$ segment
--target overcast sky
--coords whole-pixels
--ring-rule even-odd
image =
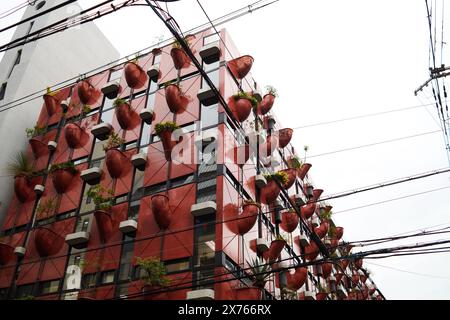
[[[315,123],[432,103],[430,86],[416,98],[413,91],[428,78],[428,52],[429,38],[425,2],[421,0],[372,1],[328,0],[304,1],[281,0],[268,7],[230,22],[225,25],[242,54],[251,54],[255,59],[252,75],[262,85],[273,85],[278,89],[280,96],[273,109],[285,127],[296,128]],[[324,196],[398,178],[448,167],[442,133],[432,133],[416,137],[354,150],[313,157],[308,160],[313,166],[310,172],[317,187],[325,190]],[[308,144],[310,156],[348,148],[440,130],[434,105],[394,113],[325,125],[295,129],[293,143],[299,152]],[[383,237],[439,225],[450,226],[450,188],[438,191],[337,214],[333,220],[345,228],[344,240],[351,241]],[[366,261],[365,265],[373,272],[373,279],[388,299],[450,299],[450,253],[392,258]],[[97,24],[123,56],[128,55],[150,45],[160,36],[168,37],[169,33],[149,8],[138,7],[126,9],[99,20]],[[331,201],[335,212],[439,188],[450,186],[449,173]],[[184,31],[207,21],[195,0],[182,0],[167,7]],[[200,0],[212,19],[253,2],[248,0]],[[417,238],[395,243],[403,244],[450,238],[444,234],[437,237]],[[23,0],[0,1],[0,13],[24,1]],[[0,20],[2,26],[21,18],[19,14]],[[450,17],[444,20],[444,34],[450,34]],[[85,8],[101,1],[83,0],[79,3]],[[10,33],[0,34],[0,42],[9,41]],[[437,0],[440,26],[440,11],[443,0]],[[444,58],[449,52],[448,47],[444,47]],[[372,248],[354,248],[355,252]]]

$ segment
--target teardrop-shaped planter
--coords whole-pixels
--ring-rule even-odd
[[[312,201],[314,202],[318,201],[320,197],[323,192],[323,190],[321,189],[314,189],[313,192],[313,196]]]
[[[260,288],[256,287],[246,287],[242,288],[239,288],[235,289],[236,295],[236,300],[261,300],[262,298],[262,291]]]
[[[180,48],[172,48],[170,52],[174,65],[175,69],[180,70],[182,69],[189,68],[191,60],[184,50]]]
[[[275,98],[275,96],[271,94],[266,94],[268,95],[265,95],[260,103],[259,102],[258,108],[257,110],[259,115],[264,115],[268,113],[271,109],[273,106]]]
[[[287,190],[293,186],[296,180],[297,175],[296,174],[296,170],[291,168],[287,169],[285,169],[281,171],[287,174],[288,179],[287,181],[283,186],[284,189]]]
[[[46,257],[54,255],[60,251],[64,244],[64,238],[50,228],[50,227],[43,226],[35,229],[34,234],[34,240],[36,249],[40,257]]]
[[[178,86],[174,84],[170,84],[172,85],[168,85],[165,89],[165,94],[166,102],[170,111],[175,114],[180,114],[185,112],[187,107],[189,104],[190,100],[188,96],[184,95]]]
[[[373,287],[369,289],[369,295],[373,295],[375,293],[376,289],[377,288]]]
[[[273,240],[271,243],[269,250],[267,250],[264,254],[264,258],[269,261],[273,261],[277,259],[280,255],[282,251],[286,244],[286,241],[282,240]]]
[[[66,192],[70,186],[75,176],[75,174],[69,169],[57,169],[51,173],[51,177],[53,185],[56,191],[60,194],[62,194]]]
[[[60,107],[60,101],[53,95],[45,94],[43,97],[45,104],[46,110],[49,117],[50,117],[59,111]]]
[[[135,128],[139,125],[141,121],[139,116],[134,109],[132,109],[128,103],[122,103],[116,106],[116,117],[120,126],[123,130],[131,130]]]
[[[228,104],[228,105],[234,116],[239,122],[242,122],[246,120],[249,116],[251,112],[252,108],[252,104],[249,99],[234,97],[234,96],[229,99]]]
[[[334,275],[336,279],[336,283],[339,284],[341,281],[344,275],[344,273],[338,272],[336,273],[334,274],[336,275]]]
[[[344,259],[342,260],[341,260],[337,263],[341,266],[342,270],[346,271],[344,270],[347,269],[348,265],[351,262],[347,260],[349,259]]]
[[[289,128],[285,128],[278,131],[279,144],[279,148],[285,148],[290,142],[292,138],[293,133],[293,129]]]
[[[265,204],[270,204],[276,200],[280,192],[280,189],[277,184],[275,180],[271,180],[267,182],[267,184],[261,190],[261,202]]]
[[[82,80],[84,81],[79,82],[77,86],[77,90],[78,96],[82,104],[87,105],[91,105],[96,103],[100,97],[100,91],[96,90],[94,86],[88,81],[86,80]]]
[[[365,275],[360,275],[360,279],[363,284],[365,284],[365,283],[367,280],[367,276]]]
[[[319,238],[322,239],[327,235],[329,228],[329,223],[326,221],[322,221],[322,222],[319,227],[314,228],[314,231]]]
[[[177,143],[176,141],[172,140],[172,136],[173,132],[169,130],[163,130],[159,135],[160,138],[163,146],[165,157],[167,161],[171,161],[173,159],[172,158],[171,154],[174,147]]]
[[[30,199],[32,194],[32,190],[31,186],[30,181],[25,175],[19,175],[14,177],[14,190],[16,197],[19,201],[23,203]]]
[[[321,265],[322,273],[322,278],[324,279],[328,279],[330,277],[332,270],[332,263],[324,263]]]
[[[335,227],[335,229],[333,237],[334,239],[339,240],[343,237],[344,229],[343,227]]]
[[[5,265],[9,263],[14,257],[14,247],[13,247],[8,244],[1,242],[0,243],[0,265]]]
[[[314,203],[310,203],[301,207],[301,215],[304,220],[311,218],[314,213],[316,209],[316,204]]]
[[[152,196],[151,201],[152,210],[155,219],[160,228],[165,229],[167,229],[170,225],[172,217],[172,213],[169,206],[169,199],[166,195],[158,194],[160,195],[156,195]]]
[[[314,261],[317,257],[320,252],[319,249],[315,243],[316,242],[311,241],[309,245],[305,247],[305,256],[306,260],[310,261]]]
[[[145,84],[147,80],[147,75],[143,69],[140,66],[133,62],[127,62],[124,69],[125,74],[125,78],[127,83],[129,87],[134,89],[138,89],[142,88]]]
[[[110,240],[117,228],[117,224],[111,215],[111,213],[103,210],[95,210],[94,215],[99,232],[100,237],[102,242],[106,243]]]
[[[75,123],[68,123],[64,128],[64,136],[68,146],[72,149],[78,149],[86,145],[89,139],[89,135],[86,133],[84,129],[82,129],[80,125]]]
[[[256,204],[244,204],[242,213],[238,216],[237,225],[240,236],[245,234],[251,230],[255,224],[258,216],[259,208]]]
[[[278,137],[274,135],[271,135],[266,137],[266,142],[262,144],[260,144],[260,155],[263,157],[267,156],[267,157],[271,156],[274,151],[278,148],[279,142]]]
[[[331,240],[331,244],[329,248],[331,254],[332,254],[336,251],[339,246],[339,240],[333,239]]]
[[[294,212],[284,212],[282,215],[282,221],[280,225],[281,228],[285,231],[291,233],[295,231],[298,225],[299,221],[299,219],[296,213]]]
[[[125,153],[117,149],[109,149],[106,153],[105,163],[109,173],[112,178],[116,179],[121,177],[128,173],[131,165],[130,159],[128,157]]]
[[[357,270],[358,268],[358,270],[362,268],[363,264],[363,260],[361,257],[360,259],[356,259],[354,262],[354,264],[356,268]]]
[[[306,176],[306,175],[312,166],[312,165],[308,163],[304,163],[300,169],[299,169],[298,173],[298,177],[303,181]]]
[[[36,159],[40,158],[40,157],[48,154],[49,152],[48,145],[39,139],[35,138],[32,138],[28,140],[33,154],[35,158]]]
[[[254,61],[253,57],[252,57],[248,55],[245,55],[238,58],[232,60],[227,63],[228,66],[231,72],[234,76],[235,78],[239,79],[239,80],[244,78],[250,71],[252,67]]]
[[[307,267],[300,267],[295,269],[295,273],[290,275],[290,271],[286,273],[287,283],[287,287],[291,290],[297,291],[298,290],[303,286],[306,281],[308,273],[308,271]]]

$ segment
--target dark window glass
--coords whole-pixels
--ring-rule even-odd
[[[34,284],[28,284],[30,285],[26,285],[18,286],[17,289],[16,294],[16,298],[20,299],[27,298],[33,296],[34,296],[33,291]]]
[[[2,84],[0,88],[0,100],[3,100],[5,96],[7,84],[6,82]]]
[[[132,280],[132,276],[133,272],[132,263],[134,247],[134,243],[132,242],[128,242],[123,245],[121,258],[120,262],[120,266],[119,281],[123,281]],[[131,238],[127,238],[124,240],[131,240]]]
[[[86,289],[95,287],[96,286],[97,278],[97,274],[95,273],[91,273],[93,274],[87,274],[83,275],[82,282],[82,289]]]
[[[55,280],[51,281],[48,281],[40,283],[39,290],[39,294],[42,295],[54,293],[58,292],[60,283],[60,280]]]
[[[166,272],[169,273],[175,273],[184,271],[189,270],[190,266],[189,259],[185,259],[181,261],[179,261],[169,262],[165,263]]]
[[[106,284],[113,283],[114,281],[115,276],[115,272],[114,270],[112,271],[106,271],[102,272],[101,277],[101,284]]]

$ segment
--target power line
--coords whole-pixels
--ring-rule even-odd
[[[424,277],[441,279],[448,280],[450,280],[450,277],[446,277],[429,274],[418,273],[416,272],[400,269],[383,265],[378,264],[373,262],[366,262],[367,264],[389,269],[400,272],[411,274]]]
[[[404,199],[417,196],[442,190],[450,188],[450,186],[446,186],[448,187],[444,187],[417,193],[404,196],[390,199],[382,201],[372,203],[360,206],[342,210],[334,212],[334,214],[337,214],[351,211],[360,209],[390,202]]]
[[[6,18],[6,17],[11,15],[26,7],[29,3],[30,2],[26,1],[22,3],[13,7],[13,8],[7,10],[2,13],[0,13],[0,19]]]
[[[422,136],[441,132],[441,130],[436,130],[434,131],[426,132],[409,136],[392,139],[387,140],[364,145],[337,150],[320,154],[309,156],[307,157],[310,158],[319,157],[321,156],[333,154],[338,153],[369,147],[398,141],[403,140],[414,138]]]

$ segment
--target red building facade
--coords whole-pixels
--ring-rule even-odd
[[[208,30],[189,38],[190,48],[229,106],[222,106],[199,72],[182,50],[171,44],[138,57],[135,61],[117,65],[45,96],[37,127],[25,153],[33,166],[33,175],[17,175],[11,185],[15,191],[3,226],[0,244],[0,296],[4,299],[30,298],[45,299],[382,299],[381,294],[361,266],[362,260],[337,259],[347,254],[351,248],[341,245],[343,229],[335,226],[328,214],[332,207],[320,200],[321,189],[314,188],[308,173],[310,165],[295,163],[295,153],[289,142],[293,130],[283,130],[272,111],[273,98],[259,93],[260,89],[249,73],[254,58],[241,56],[225,30],[219,36]],[[158,285],[146,283],[142,278],[144,271],[138,260],[148,258],[159,259],[165,268],[167,283]],[[181,138],[168,137],[162,132],[175,123],[181,130]],[[261,286],[255,275],[254,261],[259,261],[261,274],[267,274]],[[336,262],[313,264],[328,255],[334,257]],[[241,91],[249,94],[243,100],[233,96]],[[102,200],[107,201],[110,205],[102,208]],[[175,84],[180,83],[181,96]]]

